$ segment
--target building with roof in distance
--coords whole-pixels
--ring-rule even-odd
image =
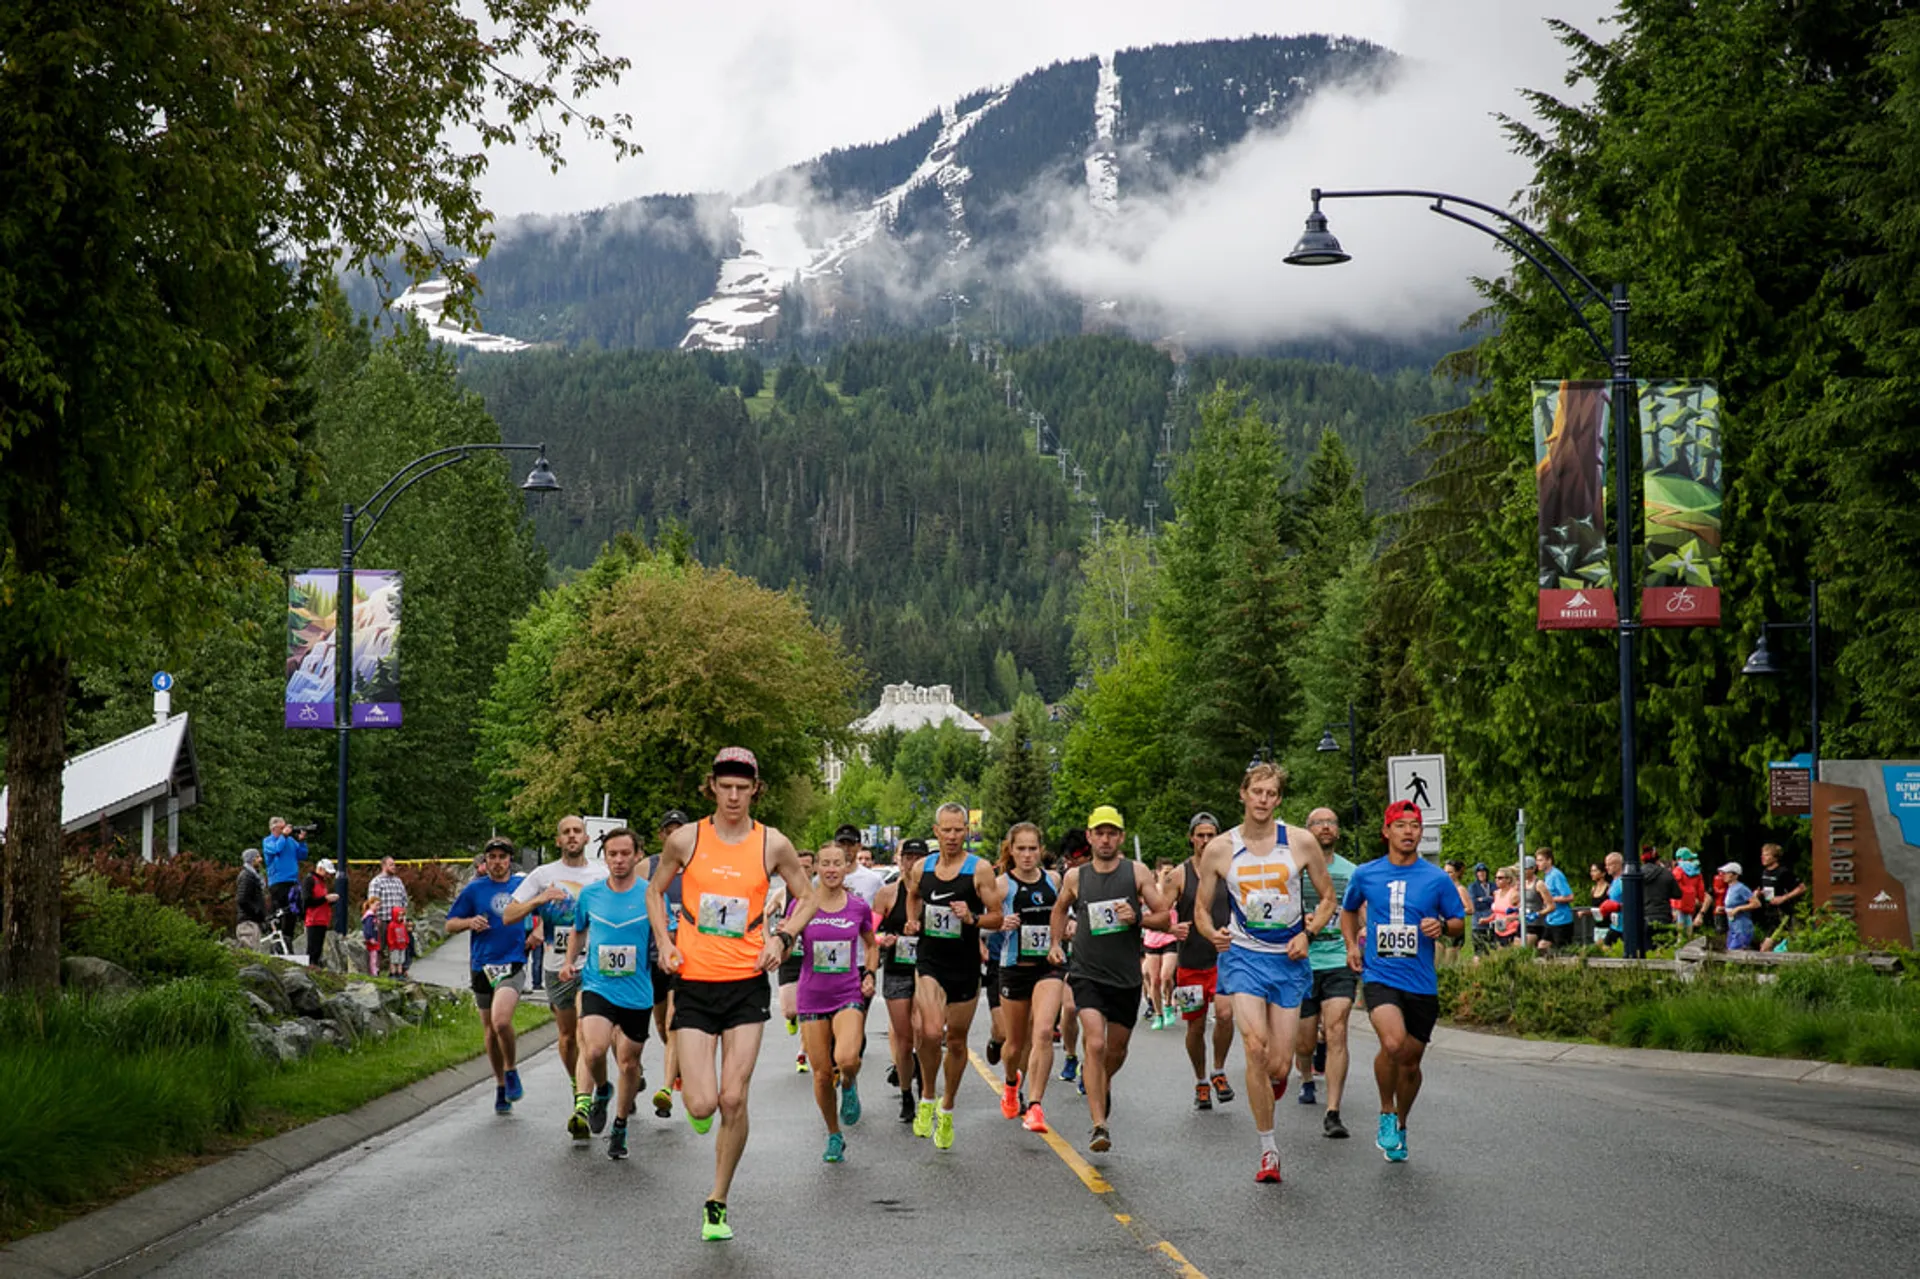
[[[905,733],[950,722],[986,741],[992,736],[989,728],[954,702],[951,685],[920,686],[909,683],[885,685],[880,705],[850,726],[855,734],[865,737],[891,729]],[[838,787],[844,768],[844,762],[829,752],[823,766],[827,786],[830,791]],[[866,758],[865,750],[861,747],[862,759]]]
[[[66,835],[100,827],[120,836],[132,836],[137,828],[143,859],[153,860],[156,843],[156,823],[164,820],[167,853],[173,855],[179,852],[178,814],[199,801],[200,779],[188,715],[159,717],[155,723],[67,760],[63,771],[62,828]],[[0,839],[6,833],[9,791],[0,787]]]

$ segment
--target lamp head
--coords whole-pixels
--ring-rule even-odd
[[[561,486],[551,469],[542,446],[533,469],[521,486],[523,491],[532,492],[560,492]]]
[[[1320,195],[1317,188],[1313,193],[1313,208],[1306,220],[1304,231],[1292,250],[1283,260],[1289,265],[1304,266],[1321,266],[1342,264],[1349,261],[1351,256],[1343,250],[1338,240],[1328,229],[1327,219],[1319,207]]]
[[[1330,728],[1323,729],[1323,735],[1316,747],[1317,751],[1322,753],[1337,752],[1341,749]]]
[[[1775,663],[1770,650],[1767,634],[1764,628],[1758,644],[1743,666],[1743,675],[1761,675],[1768,676],[1780,674],[1780,669]]]

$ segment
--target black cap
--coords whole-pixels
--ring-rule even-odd
[[[862,831],[856,826],[850,823],[840,825],[833,834],[833,842],[858,844],[862,842]]]
[[[925,840],[918,838],[909,838],[901,843],[899,847],[901,857],[928,855],[929,849]]]
[[[685,825],[690,823],[689,817],[682,810],[671,809],[662,814],[656,829],[663,830],[670,826]]]

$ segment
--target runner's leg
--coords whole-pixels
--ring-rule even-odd
[[[852,1008],[836,1013],[830,1025],[831,1033],[830,1046],[816,1059],[823,1062],[831,1061],[843,1088],[854,1086],[861,1066],[865,1041],[866,1009]]]
[[[1350,1018],[1353,1001],[1349,998],[1323,1000],[1320,1020],[1324,1027],[1326,1048],[1325,1074],[1327,1086],[1327,1103],[1329,1111],[1337,1113],[1341,1107],[1350,1061],[1348,1038]]]
[[[840,1131],[834,1073],[824,1068],[824,1063],[834,1059],[833,1026],[829,1020],[802,1021],[800,1029],[803,1047],[816,1067],[811,1076],[814,1099],[830,1135]]]
[[[1267,1043],[1271,1046],[1268,1056],[1268,1066],[1276,1082],[1284,1092],[1294,1055],[1288,1048],[1296,1044],[1299,1021],[1299,1007],[1284,1007],[1270,1003],[1265,1006],[1268,1029]],[[1312,1079],[1310,1058],[1303,1078]]]
[[[1002,1060],[1004,1081],[1009,1086],[1018,1084],[1021,1071],[1025,1069],[1030,1050],[1032,1001],[1007,999],[1003,996],[1001,1010],[1004,1019],[1005,1037]]]
[[[607,1082],[606,1069],[606,1053],[613,1035],[613,1025],[608,1019],[598,1016],[580,1018],[579,1029],[579,1042],[584,1051],[577,1057],[574,1077],[576,1094],[589,1094]]]
[[[1213,1073],[1224,1073],[1227,1056],[1234,1038],[1236,1020],[1231,997],[1222,995],[1215,998],[1213,1012],[1214,1029],[1212,1050]]]
[[[1025,1089],[1029,1103],[1038,1104],[1043,1097],[1053,1064],[1052,1029],[1058,1022],[1065,983],[1057,978],[1048,978],[1036,983],[1030,1005],[1030,1042],[1026,1064]]]
[[[941,1105],[942,1110],[950,1112],[954,1109],[961,1083],[969,1068],[968,1037],[978,1004],[978,996],[961,1003],[947,1003],[945,1009],[945,1074]]]
[[[642,1082],[641,1050],[644,1042],[631,1039],[622,1031],[615,1031],[611,1037],[618,1069],[614,1113],[616,1119],[624,1121],[636,1108],[637,1098]],[[605,1067],[603,1058],[601,1067],[603,1074]]]
[[[722,1203],[726,1202],[731,1182],[746,1144],[748,1133],[748,1093],[765,1023],[755,1022],[728,1028],[721,1036],[720,1082],[718,1103],[721,1119],[716,1136],[716,1165],[714,1186],[709,1198]]]
[[[688,1115],[695,1120],[705,1120],[713,1116],[719,1106],[720,1083],[717,1076],[715,1057],[719,1042],[717,1037],[705,1031],[683,1028],[672,1032],[676,1039],[682,1078],[682,1096]]]
[[[1291,1051],[1291,1040],[1278,1045],[1269,1044],[1270,1026],[1265,999],[1256,994],[1239,993],[1231,996],[1235,1022],[1241,1035],[1245,1065],[1245,1079],[1249,1105],[1258,1134],[1267,1134],[1273,1131],[1273,1103],[1269,1059],[1276,1053],[1285,1054]]]
[[[1107,1100],[1110,1084],[1108,1058],[1108,1040],[1112,1030],[1103,1011],[1081,1008],[1077,1012],[1085,1054],[1082,1067],[1091,1122],[1095,1127],[1104,1126],[1107,1121]]]
[[[934,978],[921,974],[916,976],[915,1014],[918,1022],[916,1052],[922,1102],[935,1096],[938,1090],[938,1077],[948,1013],[945,991],[940,982]]]
[[[489,1013],[489,1021],[496,1041],[499,1045],[499,1056],[496,1068],[503,1081],[505,1072],[513,1070],[517,1067],[517,1042],[513,1022],[513,1018],[519,999],[518,989],[504,985],[494,990]]]
[[[1402,1011],[1396,1006],[1386,1005],[1370,1011],[1372,1022],[1380,1042],[1380,1058],[1376,1058],[1376,1078],[1380,1077],[1379,1059],[1388,1060],[1391,1092],[1383,1085],[1381,1089],[1382,1110],[1397,1113],[1403,1130],[1423,1081],[1422,1063],[1426,1046],[1406,1032]]]

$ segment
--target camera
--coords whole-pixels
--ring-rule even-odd
[[[308,842],[313,834],[320,827],[318,822],[301,825],[289,825],[289,833],[302,842]]]

